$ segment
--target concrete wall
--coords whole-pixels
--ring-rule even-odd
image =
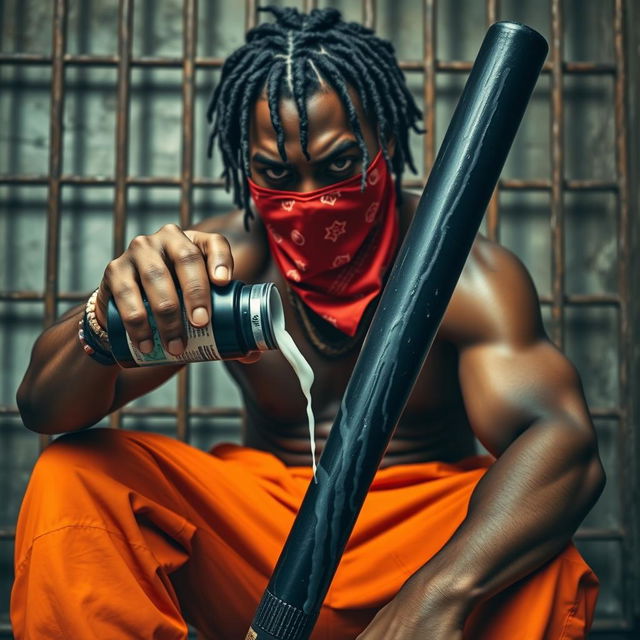
[[[66,69],[63,153],[63,174],[112,176],[115,162],[116,68],[72,68]],[[0,65],[0,174],[48,174],[50,84],[51,72],[48,66],[16,66]],[[141,176],[179,176],[180,166],[181,70],[136,68],[132,74],[129,172]],[[566,285],[568,294],[613,292],[617,290],[616,196],[612,193],[566,193]],[[89,291],[96,287],[111,256],[113,187],[64,186],[62,198],[62,238],[58,284],[59,291]],[[598,75],[565,78],[566,178],[615,180],[613,77]],[[0,291],[43,290],[45,280],[46,186],[0,186]],[[567,308],[566,351],[580,369],[591,407],[611,407],[619,404],[617,318],[616,307]],[[549,192],[502,192],[500,241],[516,252],[530,269],[541,297],[551,294],[551,246]],[[43,304],[0,300],[0,405],[15,405],[15,391],[27,366],[31,345],[42,329]],[[548,179],[550,175],[550,80],[546,75],[540,81],[502,176],[506,178]],[[565,60],[613,62],[612,0],[566,0]],[[0,529],[13,526],[39,441],[14,417],[3,415],[0,427]],[[51,53],[52,2],[41,0],[6,0],[0,4],[0,52]],[[178,0],[138,0],[135,4],[133,55],[182,56],[182,3]],[[68,52],[97,55],[117,53],[117,1],[69,0]],[[450,0],[438,3],[438,59],[473,60],[485,30],[484,1]],[[199,1],[198,56],[225,56],[243,41],[244,9],[240,2]],[[624,614],[623,567],[627,562],[617,541],[581,543],[582,549],[604,583],[597,613],[602,620]],[[400,58],[416,60],[422,57],[422,12],[418,0],[378,3],[378,33],[393,40]],[[131,187],[129,191],[127,237],[152,232],[164,223],[177,221],[179,192],[176,188]],[[585,524],[593,527],[615,528],[621,525],[618,420],[597,420],[603,458],[610,478],[607,490]],[[239,406],[239,394],[218,363],[195,365],[190,399],[193,406]],[[218,176],[221,168],[218,156],[209,162],[205,156],[205,103],[218,71],[197,70],[195,176]],[[548,4],[531,0],[502,0],[500,18],[523,21],[550,37]],[[436,136],[440,142],[466,76],[442,74],[437,77]],[[192,423],[194,444],[203,448],[220,439],[238,439],[238,422],[196,420]],[[194,221],[229,210],[231,197],[220,190],[195,189]],[[0,540],[0,614],[7,609],[11,570],[11,542]],[[173,406],[177,394],[174,380],[134,403],[139,406]],[[126,420],[125,427],[176,433],[171,419]],[[361,19],[359,2],[320,2],[340,8],[349,19]],[[425,174],[421,139],[416,135],[412,142],[420,172]],[[412,72],[407,81],[421,102],[422,75]],[[637,6],[631,17],[638,24]],[[69,306],[60,303],[59,314]]]

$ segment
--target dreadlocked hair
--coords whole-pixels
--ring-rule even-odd
[[[339,11],[333,8],[312,10],[309,14],[302,14],[295,8],[270,7],[258,8],[275,16],[275,22],[264,23],[248,31],[245,44],[231,54],[222,67],[221,78],[210,98],[207,110],[207,118],[210,125],[207,153],[210,158],[216,137],[221,152],[224,168],[222,174],[227,192],[232,185],[235,205],[245,210],[244,223],[247,230],[252,216],[247,179],[250,175],[249,134],[251,108],[261,92],[265,92],[281,158],[286,162],[285,136],[278,109],[280,98],[294,99],[300,120],[300,145],[307,160],[308,126],[306,99],[326,83],[337,93],[345,109],[350,127],[356,138],[362,157],[362,189],[366,184],[366,171],[370,160],[355,106],[349,94],[349,87],[356,90],[365,113],[375,121],[384,159],[394,174],[397,193],[401,196],[401,177],[406,163],[412,171],[416,171],[409,145],[409,129],[425,133],[416,123],[423,117],[406,85],[404,76],[397,63],[391,43],[375,36],[372,30],[354,22],[344,22]],[[393,159],[389,157],[388,148],[389,136],[393,136],[397,142]]]

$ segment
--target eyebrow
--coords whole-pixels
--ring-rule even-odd
[[[360,148],[356,140],[345,140],[337,145],[337,146],[324,156],[314,161],[314,164],[328,163],[338,157],[345,152],[354,148]],[[258,152],[252,156],[252,160],[258,162],[277,168],[293,168],[293,165],[287,162],[282,162],[276,161]]]

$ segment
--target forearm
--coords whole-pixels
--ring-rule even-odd
[[[84,304],[67,313],[65,318],[46,330],[36,342],[27,371],[18,391],[17,400],[23,421],[28,428],[43,433],[61,433],[75,430],[94,424],[107,414],[113,402],[117,377],[120,369],[117,365],[107,366],[100,364],[85,354],[78,340],[78,322],[83,315]]]
[[[605,480],[592,435],[586,429],[561,419],[537,421],[515,440],[479,482],[472,495],[467,516],[450,540],[436,556],[419,571],[426,585],[434,583],[438,590],[453,594],[467,612],[475,603],[496,593],[536,569],[562,550],[601,492]]]

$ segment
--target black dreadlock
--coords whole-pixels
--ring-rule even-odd
[[[249,148],[249,124],[252,105],[262,91],[266,91],[272,123],[276,134],[279,153],[285,162],[284,131],[280,120],[278,105],[281,98],[291,98],[295,101],[300,120],[300,141],[302,150],[308,160],[308,128],[306,98],[317,90],[323,81],[328,83],[340,97],[361,152],[363,169],[362,188],[366,185],[366,169],[369,159],[356,110],[348,91],[350,85],[358,92],[364,110],[376,122],[384,158],[394,173],[398,197],[405,163],[416,173],[408,141],[410,128],[419,133],[425,132],[416,124],[423,116],[406,86],[404,76],[397,63],[391,43],[375,36],[373,31],[357,23],[345,23],[337,9],[314,9],[308,14],[302,14],[295,8],[261,7],[258,11],[268,11],[276,17],[275,23],[263,23],[246,34],[246,43],[227,58],[222,69],[221,79],[208,102],[207,117],[211,126],[207,150],[209,158],[217,136],[224,166],[223,175],[227,191],[233,184],[234,203],[245,210],[245,229],[253,215],[250,207],[247,179],[250,175]],[[388,155],[388,138],[392,134],[398,142],[392,161]]]

